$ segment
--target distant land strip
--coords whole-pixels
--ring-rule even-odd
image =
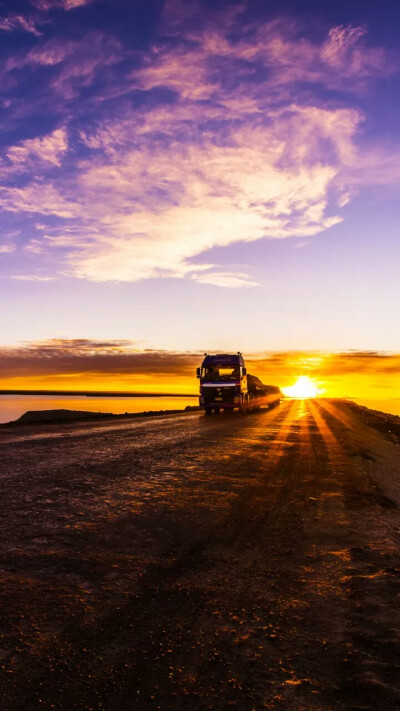
[[[61,395],[68,396],[73,395],[85,397],[187,397],[193,398],[198,397],[198,393],[194,394],[182,393],[158,393],[136,392],[124,392],[102,391],[94,391],[62,390],[30,390],[0,389],[0,395]]]

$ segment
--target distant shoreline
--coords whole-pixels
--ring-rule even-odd
[[[191,398],[198,397],[198,393],[194,394],[182,393],[158,393],[136,392],[91,391],[68,390],[19,390],[15,389],[11,390],[5,389],[0,389],[0,395],[37,395],[50,396],[54,395],[61,396],[99,397],[154,397],[174,397]]]
[[[120,414],[86,411],[58,410],[27,411],[17,419],[4,423],[0,423],[0,429],[15,428],[27,426],[58,425],[86,423],[95,423],[99,421],[110,420],[126,420],[138,418],[183,414],[199,411],[200,406],[187,406],[181,410],[174,409],[168,410],[152,410],[135,413],[118,413]]]

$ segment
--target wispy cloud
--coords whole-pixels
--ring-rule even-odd
[[[15,245],[11,244],[0,244],[0,254],[5,254],[13,252],[16,249]]]
[[[4,17],[0,17],[0,30],[7,32],[24,31],[32,34],[38,37],[41,36],[41,32],[38,29],[35,22],[31,17],[20,15],[15,14]]]
[[[36,182],[20,188],[0,188],[0,207],[10,212],[18,214],[22,212],[35,214],[39,213],[44,216],[55,216],[66,219],[76,217],[76,212],[74,212],[74,206],[67,201],[50,182]]]
[[[60,165],[62,155],[68,150],[68,142],[66,129],[64,127],[58,129],[47,135],[23,141],[9,148],[6,155],[10,162],[19,167],[26,170],[33,167],[37,167],[38,161],[52,164],[56,166]]]
[[[52,80],[51,86],[54,91],[66,100],[78,94],[80,89],[91,86],[94,81],[99,78],[101,71],[103,80],[107,82],[107,68],[118,64],[123,58],[122,48],[119,41],[101,32],[93,32],[87,34],[82,42],[68,43],[64,46],[68,61],[63,63],[59,72]],[[49,49],[45,45],[44,50]],[[54,46],[53,50],[57,51]]]
[[[48,276],[42,276],[38,274],[23,274],[19,275],[13,275],[9,278],[19,281],[36,282],[47,282],[54,281],[56,277]]]
[[[177,43],[171,48],[155,48],[153,55],[148,57],[144,66],[132,76],[147,90],[159,86],[168,87],[184,98],[193,99],[228,98],[232,90],[234,94],[254,95],[258,103],[275,103],[278,97],[288,100],[290,87],[301,82],[308,82],[311,86],[319,83],[328,88],[339,88],[353,92],[365,88],[365,80],[395,71],[395,67],[390,64],[384,51],[380,48],[369,47],[366,43],[366,30],[361,27],[333,27],[322,41],[314,42],[304,37],[302,28],[298,23],[287,18],[255,25],[238,22],[237,11],[229,23],[224,22],[225,30],[221,31],[217,24],[202,25],[186,33],[185,42]],[[269,73],[262,75],[259,82],[254,82],[254,71]],[[260,83],[266,91],[260,92]]]
[[[193,278],[201,283],[226,288],[251,287],[259,284],[255,281],[251,281],[247,274],[238,272],[219,271],[198,273]]]
[[[33,5],[38,9],[44,12],[46,12],[55,8],[61,8],[65,10],[72,10],[90,3],[94,0],[32,0]]]
[[[118,40],[105,33],[98,31],[89,31],[83,38],[75,39],[51,39],[44,42],[40,42],[28,52],[19,53],[9,57],[5,65],[6,72],[13,73],[14,82],[19,80],[27,70],[48,71],[53,68],[53,73],[46,76],[46,82],[47,94],[59,103],[61,99],[64,104],[78,95],[81,90],[92,85],[99,77],[102,71],[103,82],[107,80],[106,70],[122,61],[123,57],[121,44]]]

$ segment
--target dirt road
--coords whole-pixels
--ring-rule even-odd
[[[400,706],[400,466],[398,434],[390,419],[379,418],[350,404],[324,400],[288,402],[270,412],[205,417],[198,413],[127,422],[4,429],[0,435],[2,517],[0,521],[1,678],[0,711],[34,711],[38,709],[126,711],[133,709],[170,711],[224,710],[398,710]]]

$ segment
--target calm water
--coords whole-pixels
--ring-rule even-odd
[[[198,398],[165,396],[155,397],[97,397],[93,398],[73,395],[69,396],[17,395],[0,395],[0,423],[8,422],[19,418],[25,411],[32,410],[65,409],[98,412],[109,412],[114,414],[135,413],[151,410],[164,410],[183,409],[188,405],[198,405]],[[400,416],[400,399],[360,399],[354,398],[354,402],[367,407]]]
[[[28,410],[40,410],[63,409],[97,412],[103,412],[116,414],[135,413],[153,410],[164,410],[183,409],[188,405],[198,405],[198,398],[165,396],[155,397],[88,397],[73,395],[69,396],[51,395],[0,395],[0,423],[12,421],[17,419]]]

